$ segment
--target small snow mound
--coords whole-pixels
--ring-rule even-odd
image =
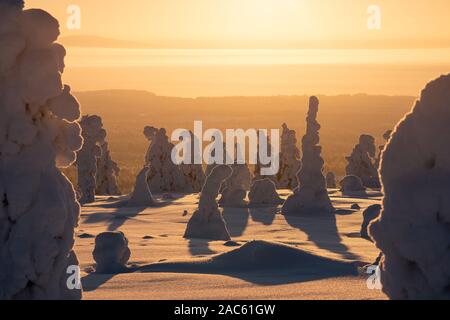
[[[126,265],[130,257],[131,252],[128,246],[128,240],[122,232],[105,232],[98,235],[95,240],[95,248],[93,252],[93,257],[97,264],[96,272],[100,274],[114,274],[126,270]]]

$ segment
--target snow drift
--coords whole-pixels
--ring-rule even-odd
[[[311,279],[317,279],[331,277],[357,275],[357,269],[354,264],[347,262],[326,258],[315,255],[294,247],[275,242],[261,241],[251,241],[234,250],[205,259],[201,260],[174,262],[155,263],[141,268],[142,272],[165,272],[196,273],[225,274],[234,274],[243,276],[247,273],[254,275],[259,273],[268,274],[273,274],[279,277],[280,273],[289,271],[289,277],[296,278],[299,276],[302,280]],[[262,280],[264,281],[271,281],[274,279],[270,277]]]
[[[73,186],[57,167],[68,167],[75,161],[76,153],[82,146],[81,129],[76,122],[80,116],[79,104],[70,93],[70,87],[62,85],[61,74],[64,69],[65,49],[54,42],[59,34],[59,22],[46,12],[38,9],[22,11],[24,1],[10,1],[0,0],[0,212],[0,299],[81,299],[81,290],[76,288],[71,290],[67,284],[70,276],[67,272],[69,266],[77,267],[78,261],[72,249],[74,244],[74,229],[78,223],[80,207],[76,200]]]

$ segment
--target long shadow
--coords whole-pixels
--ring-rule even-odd
[[[103,212],[93,213],[88,215],[82,216],[82,218],[86,217],[83,222],[83,223],[87,224],[91,224],[109,222],[107,230],[110,231],[115,231],[119,229],[126,221],[131,220],[135,220],[137,216],[147,209],[147,207],[139,207],[141,208],[135,207],[136,208],[129,207],[131,208],[124,208],[118,209],[114,212],[106,212],[108,213]]]
[[[365,199],[369,199],[381,197],[383,196],[383,193],[380,191],[372,190],[368,190],[370,191],[358,191],[342,193],[341,197],[344,198],[352,198]]]
[[[251,216],[253,221],[262,223],[263,225],[268,226],[272,225],[277,213],[278,213],[279,209],[275,207],[270,207],[272,208],[253,208],[249,209],[250,213]]]
[[[203,256],[216,254],[216,252],[210,249],[209,246],[209,241],[205,240],[197,239],[191,239],[190,241],[189,239],[188,247],[191,255],[194,256]]]
[[[83,290],[83,291],[88,292],[94,291],[107,282],[112,279],[115,275],[116,274],[103,274],[91,273],[81,279]]]
[[[227,207],[223,209],[222,215],[226,223],[226,225],[231,237],[237,237],[242,236],[246,229],[248,224],[249,216],[249,210],[245,208],[227,208]]]
[[[110,208],[117,209],[113,212],[102,212],[87,214],[82,214],[81,217],[84,218],[84,223],[88,224],[92,224],[109,221],[108,231],[115,231],[119,229],[127,220],[131,220],[136,218],[140,214],[149,208],[162,208],[173,204],[173,202],[181,198],[180,196],[179,198],[169,200],[159,201],[152,207],[128,207],[126,204],[128,200],[121,200],[117,202],[104,204],[99,204],[89,207],[92,208],[98,207],[101,208]],[[181,202],[179,205],[182,206]]]
[[[326,213],[311,213],[311,216],[303,216],[299,217],[295,216],[285,215],[285,220],[289,225],[306,233],[309,241],[311,241],[318,247],[340,255],[345,259],[356,260],[360,259],[360,257],[350,252],[349,251],[348,247],[343,244],[337,228],[336,216],[335,213],[328,214]]]

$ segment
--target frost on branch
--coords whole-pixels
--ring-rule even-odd
[[[223,218],[218,206],[217,199],[221,185],[232,173],[231,167],[226,165],[218,165],[213,169],[211,173],[206,179],[206,181],[201,193],[198,208],[194,213],[188,224],[184,237],[188,239],[196,238],[200,239],[217,240],[230,240],[230,236]]]
[[[102,156],[101,152],[102,152],[100,145],[105,142],[106,132],[103,128],[102,119],[98,116],[94,115],[90,116],[83,116],[80,122],[82,129],[82,134],[84,141],[83,147],[78,153],[77,159],[78,181],[78,187],[81,194],[80,202],[83,204],[95,202],[96,179],[97,171],[97,160]]]
[[[101,152],[101,156],[97,160],[96,185],[96,194],[101,195],[120,195],[121,193],[117,181],[120,171],[118,164],[112,159],[109,148],[109,144],[105,141],[100,145]]]
[[[74,229],[78,224],[80,207],[76,200],[73,186],[57,167],[68,167],[75,161],[76,153],[82,146],[81,130],[76,121],[80,117],[79,104],[70,93],[70,88],[62,84],[61,77],[64,67],[64,48],[54,42],[59,34],[59,22],[43,10],[35,9],[22,11],[23,1],[0,0],[0,299],[81,299],[81,289],[70,290],[67,284],[69,280],[68,267],[79,265],[73,249],[74,242]]]
[[[320,139],[319,135],[320,125],[317,121],[317,116],[319,108],[319,100],[315,97],[311,97],[309,103],[309,109],[306,121],[306,133],[302,140],[302,155],[301,168],[297,175],[298,183],[299,187],[294,190],[294,194],[288,197],[282,209],[284,215],[291,215],[312,214],[318,212],[326,213],[333,212],[334,210],[326,188],[326,181],[323,172],[324,161],[321,156],[321,146],[319,145]]]
[[[381,280],[384,292],[392,299],[450,299],[450,234],[449,230],[450,216],[450,74],[430,82],[422,92],[412,111],[398,124],[382,155],[380,171],[384,194],[382,216],[369,226],[369,233],[384,256],[381,263]]]

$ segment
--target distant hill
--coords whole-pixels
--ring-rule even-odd
[[[167,128],[169,135],[176,128],[192,129],[194,120],[203,120],[205,130],[209,128],[227,129],[240,128],[279,128],[285,121],[291,129],[296,129],[299,143],[304,133],[308,96],[237,97],[219,97],[181,98],[160,96],[144,91],[108,90],[110,91],[76,92],[76,96],[82,104],[83,114],[98,114],[103,118],[108,134],[113,156],[126,171],[134,175],[142,164],[148,144],[142,133],[145,125]],[[375,136],[379,144],[383,144],[382,137],[383,133],[392,128],[412,107],[415,97],[403,96],[372,96],[361,95],[319,96],[320,102],[319,122],[323,125],[320,133],[327,170],[335,171],[338,176],[342,176],[346,165],[345,158],[357,142],[360,134],[365,133]]]
[[[62,44],[67,47],[80,47],[103,48],[152,48],[152,45],[147,43],[130,41],[114,39],[102,37],[86,35],[76,35],[72,36],[61,37],[58,41]]]
[[[269,48],[282,49],[413,49],[450,48],[450,39],[421,39],[420,41],[408,39],[386,39],[378,40],[372,39],[358,40],[344,40],[340,39],[325,41],[320,40],[288,43],[283,42],[268,44],[260,44],[249,42],[233,42],[225,43],[221,41],[214,42],[208,41],[207,42],[182,39],[167,41],[158,41],[157,45],[153,43],[116,39],[92,35],[73,35],[69,36],[61,37],[57,40],[67,47],[116,48],[131,48],[184,49],[188,48],[207,49],[265,49]]]

